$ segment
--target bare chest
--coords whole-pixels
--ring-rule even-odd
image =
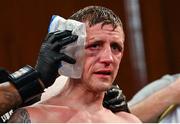
[[[106,122],[110,123],[121,122],[127,123],[130,122],[126,119],[122,117],[117,116],[111,112],[109,111],[99,111],[91,113],[85,110],[84,111],[80,110],[76,110],[64,108],[56,108],[54,109],[50,108],[52,109],[47,109],[40,112],[39,116],[36,116],[35,119],[32,115],[30,119],[30,121],[36,123],[36,122],[45,123],[102,123]]]
[[[94,114],[85,111],[81,111],[79,112],[78,112],[75,114],[69,119],[68,120],[67,122],[72,123],[70,122],[79,123],[115,123],[120,122],[122,123],[123,122],[125,123],[130,122],[124,118],[119,117],[112,113],[107,111],[106,112],[102,112],[92,113]]]
[[[121,122],[129,122],[123,118],[119,117],[112,113],[107,111],[105,112],[100,112],[90,113],[87,111],[78,111],[72,110],[64,111],[60,110],[59,112],[58,110],[55,112],[51,112],[51,115],[47,117],[48,121],[49,122],[53,122],[70,123],[102,123],[106,122],[110,123]]]

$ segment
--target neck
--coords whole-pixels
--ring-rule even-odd
[[[96,92],[88,90],[88,88],[81,83],[76,81],[70,80],[69,79],[68,85],[63,91],[63,92],[59,94],[56,98],[58,98],[60,103],[58,104],[62,105],[66,105],[73,108],[78,109],[78,108],[82,110],[83,108],[85,109],[90,108],[91,110],[95,109],[99,109],[98,110],[103,108],[102,103],[104,96],[104,92]]]

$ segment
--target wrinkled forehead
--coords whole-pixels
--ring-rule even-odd
[[[99,35],[108,34],[108,35],[113,37],[113,36],[118,38],[124,43],[125,38],[124,33],[122,26],[118,26],[115,28],[110,24],[103,25],[103,23],[99,23],[92,26],[89,26],[87,22],[86,25],[87,38],[91,38],[91,37]]]
[[[109,23],[103,22],[103,21],[95,24],[91,24],[88,20],[82,22],[85,23],[87,27],[91,27],[97,25],[101,25],[101,28],[107,25],[111,25],[113,28],[114,29],[117,27],[121,27],[123,30],[123,27],[121,23],[117,24]]]

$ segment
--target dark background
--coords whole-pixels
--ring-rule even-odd
[[[180,18],[179,14],[180,10],[180,1],[178,0],[115,0],[5,0],[0,2],[0,66],[6,68],[12,72],[27,64],[34,66],[36,61],[41,43],[47,32],[48,25],[52,15],[59,15],[67,19],[72,14],[79,9],[89,5],[99,5],[107,7],[113,10],[118,15],[119,15],[123,22],[126,36],[125,49],[124,57],[121,64],[119,73],[115,83],[118,83],[123,90],[127,97],[129,99],[142,87],[152,81],[157,79],[166,74],[180,73],[180,43],[179,39],[180,33]],[[133,30],[130,24],[132,14],[129,14],[128,9],[131,5],[129,1],[136,1],[139,7],[139,12],[140,16],[134,16],[140,19],[141,30],[140,34],[142,35],[141,47],[134,47],[133,43],[139,43],[133,39],[136,30]],[[136,6],[133,3],[132,6]]]

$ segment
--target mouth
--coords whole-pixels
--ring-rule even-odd
[[[101,70],[94,73],[95,74],[101,76],[111,76],[112,75],[112,71],[106,70]]]

